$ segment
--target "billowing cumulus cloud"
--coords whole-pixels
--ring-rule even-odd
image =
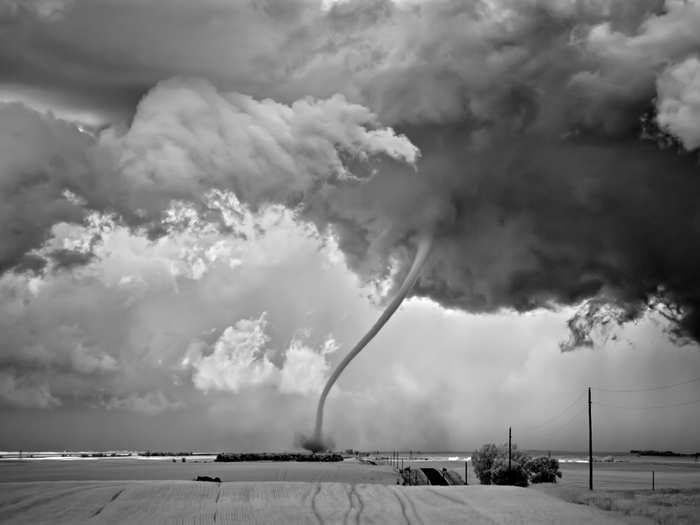
[[[226,328],[214,345],[213,351],[210,355],[203,356],[195,350],[193,355],[186,359],[191,360],[194,370],[193,381],[195,386],[205,391],[212,389],[230,391],[236,393],[242,388],[268,385],[275,380],[278,370],[264,353],[265,347],[269,340],[265,333],[266,322],[264,314],[258,319],[246,319],[238,321],[235,326]]]
[[[326,356],[337,349],[332,339],[327,340],[321,349],[317,351],[304,344],[300,339],[294,338],[282,355],[282,362],[280,367],[275,366],[268,356],[270,338],[267,334],[267,315],[263,313],[258,319],[241,319],[233,326],[227,327],[213,345],[213,349],[208,349],[200,342],[192,343],[182,363],[184,367],[191,366],[194,371],[192,378],[194,385],[203,391],[216,390],[238,393],[241,389],[270,386],[285,394],[318,394],[327,378],[329,367]]]
[[[685,147],[689,150],[700,148],[700,61],[696,55],[668,68],[660,77],[657,82],[658,101],[657,102],[658,122],[661,127],[680,139]]]
[[[0,166],[0,197],[3,203],[3,225],[1,230],[0,271],[13,267],[46,239],[52,226],[60,222],[81,222],[90,210],[115,212],[131,225],[159,222],[173,200],[184,200],[205,206],[212,189],[233,190],[251,206],[274,202],[292,206],[304,200],[306,194],[328,182],[370,177],[376,169],[372,165],[374,157],[383,156],[412,164],[419,152],[405,137],[396,135],[390,128],[382,128],[373,113],[339,95],[326,100],[302,99],[289,106],[233,93],[220,93],[205,81],[172,80],[159,85],[143,99],[129,129],[123,133],[110,128],[96,140],[69,123],[41,115],[18,104],[1,105],[0,145],[3,154]],[[86,261],[86,255],[57,251],[52,256],[66,266]]]
[[[59,223],[36,255],[47,263],[39,272],[8,272],[0,280],[0,325],[5,335],[0,345],[1,407],[23,406],[37,408],[87,406],[117,412],[156,414],[188,409],[205,398],[214,400],[220,395],[246,395],[259,388],[269,388],[272,398],[306,397],[318,393],[329,371],[329,360],[337,347],[330,333],[350,334],[353,330],[344,325],[340,303],[334,315],[319,305],[331,299],[315,285],[322,281],[327,289],[341,286],[334,297],[344,305],[364,302],[331,240],[325,247],[323,238],[309,226],[296,223],[293,214],[278,205],[252,213],[231,194],[217,195],[226,231],[204,220],[192,206],[178,205],[167,211],[168,234],[149,241],[143,230],[133,230],[119,224],[113,217],[89,214],[84,225]],[[60,249],[94,254],[88,262],[69,269],[47,256]],[[286,279],[289,272],[295,273],[295,280]]]
[[[330,372],[330,366],[327,357],[338,349],[335,339],[329,338],[324,342],[322,347],[317,351],[311,348],[298,339],[293,340],[285,353],[285,359],[280,373],[279,390],[284,393],[295,394],[309,394],[316,395],[320,393]]]
[[[235,93],[221,93],[205,81],[170,80],[159,85],[140,102],[129,130],[124,134],[103,133],[100,144],[115,157],[116,169],[129,193],[128,211],[149,212],[155,207],[158,212],[165,209],[173,198],[200,203],[211,188],[231,189],[245,202],[256,206],[266,202],[283,203],[293,206],[315,187],[330,181],[365,177],[371,174],[349,168],[347,160],[354,160],[361,164],[379,154],[411,163],[416,160],[419,151],[404,137],[398,136],[389,128],[380,128],[377,118],[363,106],[350,103],[340,94],[324,100],[300,99],[289,106],[269,100],[258,101],[248,96]]]

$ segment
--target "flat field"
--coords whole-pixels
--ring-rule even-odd
[[[395,485],[399,475],[388,465],[368,465],[352,460],[336,463],[265,462],[217,463],[205,459],[189,458],[184,462],[167,459],[104,459],[0,461],[0,523],[58,523],[357,523],[489,523],[559,523],[700,524],[700,465],[692,463],[607,463],[594,465],[594,492],[587,491],[588,468],[586,464],[562,463],[563,479],[557,485],[541,485],[529,488],[479,486],[470,467],[468,487],[405,487]],[[413,468],[423,467],[448,468],[464,476],[464,462],[411,462]],[[190,481],[199,474],[222,478],[221,484]],[[656,491],[651,491],[651,470],[655,471]]]
[[[328,481],[350,483],[366,483],[395,484],[399,476],[387,465],[367,465],[352,461],[322,463],[292,462],[227,462],[199,461],[190,457],[183,464],[178,457],[176,462],[166,459],[99,458],[101,459],[0,461],[0,482],[20,481],[155,480],[191,480],[200,475],[218,477],[223,481],[296,481],[313,482]]]
[[[468,523],[476,525],[511,524],[597,524],[610,525],[624,523],[609,513],[584,505],[575,505],[532,489],[488,486],[414,487],[375,484],[260,482],[201,483],[184,481],[94,482],[44,482],[0,483],[0,522],[16,524],[153,524],[163,523],[206,524],[236,523],[247,524],[326,524],[334,523],[447,524]]]

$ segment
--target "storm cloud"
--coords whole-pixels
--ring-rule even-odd
[[[96,143],[101,159],[76,187],[53,176],[37,198],[57,200],[52,220],[79,220],[81,212],[58,198],[67,186],[92,209],[115,211],[129,223],[157,220],[173,199],[202,203],[210,188],[229,189],[253,207],[269,201],[299,208],[300,217],[336,234],[351,266],[367,281],[387,277],[392,257],[409,264],[412,236],[419,231],[436,231],[436,249],[416,291],[445,305],[479,313],[511,308],[519,311],[577,303],[590,297],[605,297],[641,314],[652,303],[665,307],[682,335],[698,338],[698,223],[695,199],[699,192],[696,155],[661,147],[643,138],[642,117],[660,132],[676,137],[688,151],[697,147],[696,104],[699,5],[695,2],[660,1],[476,2],[395,3],[387,1],[305,2],[227,5],[212,0],[194,9],[157,1],[124,8],[111,1],[66,3],[59,17],[34,17],[10,28],[22,46],[3,62],[22,65],[19,81],[63,97],[72,81],[98,98],[103,82],[120,91],[126,128],[101,131]],[[21,226],[6,258],[13,262],[37,244],[50,221],[48,217],[29,230]],[[399,163],[380,160],[358,169],[354,160],[379,153],[413,164],[421,151],[416,176]],[[41,74],[70,63],[78,75],[49,82]],[[100,40],[88,52],[74,36],[100,31]],[[108,12],[121,19],[133,33],[124,41]],[[171,74],[197,75],[209,80],[169,80],[152,86]],[[217,87],[277,98],[261,100],[213,88]],[[171,59],[169,40],[176,37],[183,52]],[[134,109],[129,93],[151,90]],[[96,100],[95,111],[111,111],[110,105]]]
[[[676,340],[700,341],[700,171],[697,151],[700,146],[700,2],[693,0],[499,0],[430,2],[377,0],[259,2],[95,0],[54,1],[0,2],[0,101],[0,169],[0,261],[11,340],[2,347],[3,398],[15,406],[58,406],[82,376],[109,391],[89,402],[113,409],[141,407],[143,412],[176,411],[183,405],[168,380],[154,385],[121,364],[148,357],[149,368],[163,358],[177,382],[211,395],[259,389],[274,397],[313,394],[296,381],[298,369],[314,369],[314,386],[326,379],[336,334],[315,334],[313,345],[294,334],[293,323],[256,298],[256,308],[234,308],[255,294],[243,286],[226,316],[203,298],[203,319],[169,343],[151,342],[155,351],[134,334],[131,350],[116,344],[133,312],[124,305],[151,305],[184,290],[199,290],[216,271],[228,278],[246,264],[277,267],[243,248],[280,226],[300,243],[333,244],[362,287],[376,287],[379,302],[392,295],[409,268],[420,234],[433,235],[433,249],[413,292],[443,307],[471,313],[521,313],[541,309],[571,312],[569,349],[593,344],[595,327],[659,316]],[[122,322],[94,334],[75,318],[29,328],[58,306],[35,303],[67,294],[73,277],[86,286],[83,292]],[[139,271],[117,272],[119,255],[107,247],[132,247],[123,261]],[[48,385],[41,366],[63,369],[66,379]],[[48,334],[59,333],[52,353]]]

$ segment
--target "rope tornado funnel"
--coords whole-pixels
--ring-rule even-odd
[[[331,388],[347,366],[376,335],[390,318],[412,288],[427,257],[432,243],[432,237],[426,236],[419,240],[417,251],[412,265],[396,295],[387,306],[374,324],[338,365],[329,378],[320,396],[317,408],[315,430],[312,438],[302,443],[303,447],[314,452],[320,451],[327,448],[322,440],[322,430],[325,401]]]

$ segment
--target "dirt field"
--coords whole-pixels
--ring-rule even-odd
[[[352,460],[339,463],[257,462],[251,463],[218,463],[190,458],[184,464],[178,459],[123,459],[12,461],[0,461],[0,523],[104,523],[150,523],[167,522],[190,523],[218,523],[354,523],[463,523],[468,518],[473,523],[626,523],[700,524],[700,464],[622,463],[596,464],[594,471],[595,492],[587,491],[588,468],[586,464],[562,464],[563,478],[557,485],[542,485],[526,489],[480,486],[470,467],[468,487],[397,487],[398,476],[389,465],[367,465]],[[414,462],[412,466],[446,467],[464,476],[464,462]],[[198,475],[218,476],[225,482],[220,485],[186,482]],[[656,492],[651,491],[651,469],[656,471]]]
[[[311,482],[328,481],[350,483],[366,483],[395,484],[399,476],[387,465],[366,465],[351,461],[327,463],[281,462],[252,462],[220,463],[211,461],[201,462],[191,459],[182,464],[179,457],[174,463],[169,459],[158,459],[150,460],[122,458],[120,459],[76,460],[4,461],[0,462],[0,481],[56,481],[111,480],[192,480],[198,475],[206,475],[219,478],[223,481],[300,481]]]
[[[138,482],[46,482],[0,483],[0,522],[16,524],[146,524],[169,523],[197,524],[230,523],[259,524],[401,523],[426,525],[468,523],[476,525],[511,524],[598,524],[609,525],[626,522],[617,520],[610,514],[588,506],[569,503],[536,490],[511,487],[458,486],[450,487],[408,487],[370,484],[265,482],[202,483],[182,481],[142,481]]]

